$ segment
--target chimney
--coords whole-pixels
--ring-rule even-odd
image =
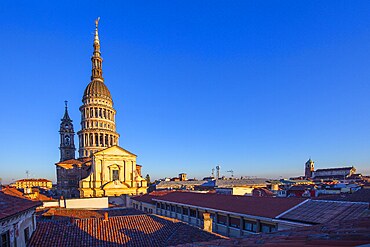
[[[104,221],[108,221],[108,212],[104,212]]]
[[[203,212],[203,223],[204,221],[203,230],[204,230],[208,232],[212,232],[212,219],[210,217],[210,213],[205,212],[204,214]]]

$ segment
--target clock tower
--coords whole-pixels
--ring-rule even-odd
[[[74,143],[74,130],[73,126],[72,121],[69,116],[68,111],[67,101],[65,101],[65,112],[63,117],[61,120],[60,131],[59,129],[60,137],[60,161],[64,161],[70,159],[75,159],[75,151],[76,149]]]

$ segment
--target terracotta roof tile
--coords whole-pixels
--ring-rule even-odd
[[[222,238],[217,235],[206,232],[176,220],[150,215],[137,215],[135,216],[128,216],[110,217],[108,220],[91,218],[74,220],[73,223],[62,221],[38,222],[37,227],[29,243],[29,246],[101,246],[116,246],[120,245],[129,246],[162,246],[177,245],[183,243],[189,243],[198,241],[209,241]]]
[[[175,192],[173,191],[154,191],[150,193],[138,196],[132,197],[132,199],[138,201],[148,203],[154,204],[156,203],[152,200],[158,198],[159,198],[170,193]]]
[[[25,199],[29,199],[22,192],[17,189],[18,188],[12,187],[7,186],[2,188],[2,192],[5,194],[21,198]],[[39,193],[37,198],[32,201],[48,201],[53,200],[53,199],[44,195],[40,193]]]
[[[184,204],[224,211],[264,217],[273,218],[304,201],[306,199],[298,198],[285,198],[263,197],[256,197],[240,196],[216,194],[186,192],[185,192],[174,192],[152,200],[159,200]]]
[[[68,220],[72,219],[95,218],[103,218],[105,212],[108,212],[109,216],[118,216],[135,215],[139,215],[144,214],[143,212],[135,209],[129,208],[120,209],[100,210],[73,209],[57,208],[49,208],[51,209],[46,209],[38,211],[38,220],[43,221],[47,221],[51,219],[54,220]]]
[[[22,198],[15,196],[8,195],[1,191],[0,192],[0,220],[30,209],[35,208],[42,205],[42,203],[37,201],[33,201]]]

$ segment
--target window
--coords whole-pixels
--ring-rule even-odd
[[[28,243],[30,236],[29,231],[29,227],[28,227],[24,229],[24,235],[25,243]]]
[[[175,206],[173,205],[171,205],[171,211],[174,212],[175,212]]]
[[[203,220],[203,213],[205,212],[201,211],[198,211],[198,219]]]
[[[226,225],[227,219],[227,217],[223,215],[218,215],[217,218],[217,223],[222,225]]]
[[[244,225],[243,229],[247,231],[256,232],[257,232],[257,224],[256,222],[244,220]]]
[[[230,227],[239,228],[240,226],[240,220],[239,218],[231,217],[230,218],[229,225]]]
[[[176,208],[176,212],[180,214],[181,214],[181,207],[177,206]]]
[[[161,209],[165,209],[165,206],[162,202],[161,207]]]
[[[113,181],[118,180],[119,180],[119,170],[112,170],[112,179]]]
[[[276,229],[275,225],[265,224],[262,223],[261,226],[261,231],[265,233],[268,233],[276,231]]]
[[[2,234],[1,235],[0,243],[0,247],[10,247],[9,231],[6,232]]]
[[[196,210],[192,209],[190,209],[190,216],[192,217],[196,217]]]
[[[188,215],[188,208],[183,208],[183,213],[184,215]]]

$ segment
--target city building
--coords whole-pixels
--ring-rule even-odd
[[[197,243],[196,247],[223,246],[272,246],[276,247],[297,246],[366,246],[370,243],[369,228],[370,216],[359,217],[361,218],[341,220],[336,222],[332,222],[305,227],[297,228],[266,234],[252,235],[247,238],[238,238],[213,240],[208,242]]]
[[[330,168],[322,169],[318,169],[313,172],[313,177],[315,180],[320,179],[330,179],[345,180],[346,178],[351,176],[356,173],[356,169],[352,166],[352,167]]]
[[[78,159],[70,159],[62,161],[56,163],[57,181],[57,190],[58,194],[66,198],[70,198],[70,197],[74,198],[79,197],[80,193],[79,188],[79,181],[83,178],[87,177],[91,171],[91,158],[80,158]]]
[[[10,185],[18,189],[34,188],[36,187],[44,189],[51,189],[52,187],[52,181],[47,179],[41,178],[42,179],[31,178],[27,179],[21,179],[14,182],[16,183],[13,183]]]
[[[144,207],[154,209],[151,205],[155,206],[155,214],[177,219],[199,227],[204,227],[204,213],[209,213],[213,232],[229,237],[242,237],[257,233],[266,233],[306,226],[325,223],[336,220],[349,219],[356,219],[366,212],[370,203],[323,201],[325,200],[315,200],[300,198],[255,197],[225,195],[175,191],[162,195],[148,195],[132,198],[134,208],[143,210]]]
[[[179,176],[180,181],[186,181],[187,179],[187,174],[185,173],[180,173]]]
[[[319,169],[315,170],[314,167],[314,163],[310,158],[305,164],[305,179],[324,180],[343,180],[350,179],[354,177],[360,177],[363,175],[359,174],[356,174],[356,170],[354,166],[349,167],[329,168]]]
[[[8,186],[3,186],[1,190],[1,192],[7,195],[20,198],[27,199],[35,201],[49,201],[53,200],[53,199],[41,193],[39,188],[34,188],[18,189],[14,187]]]
[[[9,195],[0,190],[0,247],[9,247],[26,246],[36,228],[35,211],[37,207],[41,206],[41,202],[33,201],[15,196]]]
[[[112,95],[104,82],[102,64],[98,26],[99,18],[95,23],[96,25],[93,44],[92,69],[91,82],[87,85],[82,98],[82,104],[79,109],[81,113],[81,130],[77,132],[79,144],[78,149],[79,158],[75,160],[74,130],[72,122],[68,114],[68,109],[66,104],[65,108],[65,112],[60,124],[60,161],[56,163],[58,192],[66,197],[87,197],[118,196],[124,194],[134,195],[146,193],[147,187],[147,182],[141,175],[141,166],[136,163],[136,155],[118,146],[119,135],[116,130],[116,125],[115,121],[116,111],[113,107]]]

